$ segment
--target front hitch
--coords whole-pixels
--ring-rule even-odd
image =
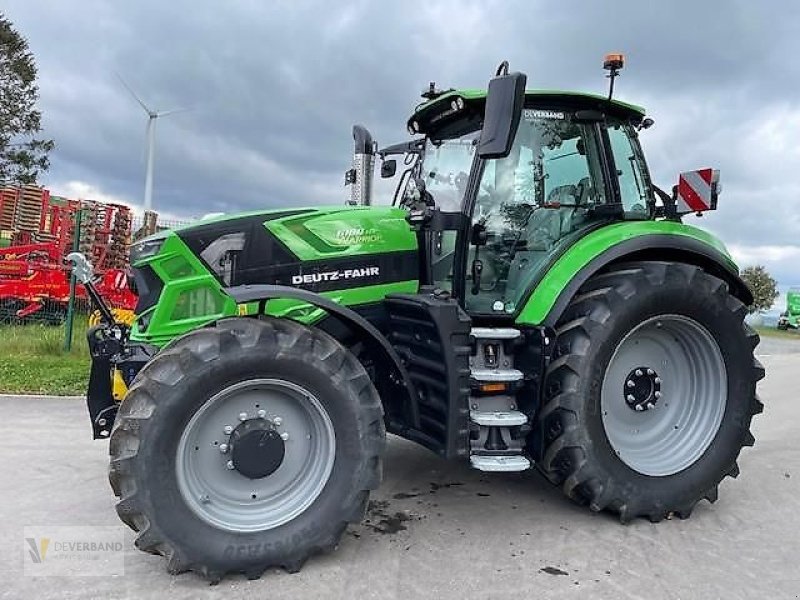
[[[129,329],[125,324],[115,322],[112,311],[102,298],[94,284],[94,270],[88,259],[82,253],[74,252],[66,255],[66,260],[73,264],[73,274],[79,282],[83,284],[93,304],[101,314],[101,324],[89,328],[87,332],[87,340],[92,361],[87,392],[87,405],[92,426],[94,439],[108,438],[115,419],[118,406],[113,396],[112,372],[117,360],[125,354]]]
[[[123,352],[127,335],[126,327],[118,325],[108,325],[104,323],[87,329],[87,340],[92,361],[87,392],[87,405],[92,426],[94,439],[108,438],[115,419],[118,406],[113,396],[112,389],[112,374],[113,368],[112,361]]]

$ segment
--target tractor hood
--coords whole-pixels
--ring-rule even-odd
[[[336,269],[351,269],[367,267],[379,267],[368,277],[360,278],[359,284],[395,280],[398,272],[402,279],[416,279],[416,237],[405,220],[406,212],[392,207],[324,207],[250,213],[233,217],[200,222],[174,232],[225,286],[260,284],[294,285],[317,292],[339,287],[314,284],[325,283],[316,275]]]
[[[300,288],[325,295],[345,305],[378,302],[388,293],[414,293],[418,286],[417,237],[406,221],[406,210],[384,206],[352,207],[328,206],[254,212],[199,221],[191,225],[145,238],[131,248],[131,262],[139,299],[132,339],[158,345],[201,324],[246,310],[244,306],[239,307],[228,292],[229,288],[267,284]]]
[[[136,271],[147,271],[151,283],[155,277],[166,285],[200,275],[212,275],[221,289],[242,285],[274,284],[298,287],[316,292],[322,292],[418,279],[417,238],[406,221],[406,210],[390,207],[328,207],[254,212],[199,221],[191,225],[168,232],[161,232],[137,242],[131,249],[131,263]]]

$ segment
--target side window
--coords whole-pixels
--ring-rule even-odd
[[[639,157],[631,140],[627,127],[620,124],[608,126],[608,133],[617,173],[622,204],[626,215],[633,217],[639,216],[644,217],[648,214],[648,203],[649,193]]]

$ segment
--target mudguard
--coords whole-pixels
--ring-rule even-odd
[[[412,423],[418,423],[420,415],[416,414],[416,404],[412,399],[416,397],[416,391],[407,371],[393,346],[379,330],[363,317],[351,309],[341,305],[330,299],[313,292],[288,286],[266,285],[243,285],[224,288],[225,292],[238,304],[259,302],[259,314],[265,314],[266,302],[272,299],[290,299],[304,302],[325,310],[328,314],[344,322],[364,341],[370,342],[381,352],[398,376],[407,398],[405,404],[410,412],[408,416]]]
[[[598,253],[590,256],[584,255],[577,258],[568,256],[569,250],[555,262],[531,288],[532,290],[516,320],[518,324],[554,326],[564,309],[580,288],[592,275],[613,263],[646,260],[681,262],[695,265],[728,283],[731,293],[748,306],[753,300],[751,292],[739,275],[735,263],[718,247],[698,238],[670,233],[650,233],[642,235],[636,235],[619,241]]]

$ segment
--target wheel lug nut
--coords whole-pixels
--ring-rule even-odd
[[[282,418],[280,417],[275,417],[273,420],[273,424],[276,426],[280,426],[282,423]]]
[[[659,384],[661,383],[661,381],[660,377],[655,377],[654,382],[654,383]]]
[[[627,396],[627,400],[630,402],[634,402],[635,400],[635,398],[632,394]]]
[[[634,381],[630,380],[629,379],[626,383],[626,384],[628,388],[632,388],[636,386],[635,385]]]
[[[652,409],[656,406],[651,402],[647,404],[647,409]]]
[[[635,373],[637,377],[641,377],[643,375],[643,371],[641,369],[637,369],[635,372]]]
[[[640,405],[636,405],[635,408],[636,411],[641,411],[645,409]]]
[[[266,411],[263,409],[259,410],[258,410],[257,414],[258,418],[264,419],[266,416]]]
[[[647,370],[647,374],[651,376],[655,374],[654,373],[653,369],[648,368]]]
[[[654,397],[657,399],[661,397],[661,395],[662,395],[660,391],[655,391],[654,393]]]
[[[225,453],[227,452],[229,447],[228,444],[224,443],[219,445],[219,450],[221,453]]]
[[[240,421],[244,421],[247,419],[247,415],[245,412],[241,412],[238,417]]]
[[[233,470],[235,468],[233,463],[232,461],[228,461],[226,464],[226,468],[229,470]]]
[[[280,434],[280,436],[283,441],[287,441],[289,438],[289,434],[286,432],[284,432]]]
[[[226,425],[223,429],[223,430],[225,434],[230,435],[233,431],[233,427],[229,425]]]

